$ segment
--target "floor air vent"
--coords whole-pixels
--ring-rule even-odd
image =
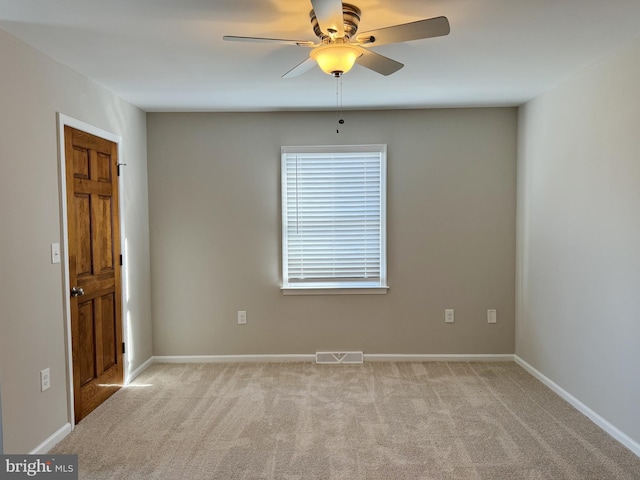
[[[363,352],[316,352],[316,364],[363,364]]]

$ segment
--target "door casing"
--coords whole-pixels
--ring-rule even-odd
[[[124,163],[121,149],[122,138],[113,133],[58,112],[57,116],[58,136],[60,210],[62,222],[61,241],[61,262],[63,266],[62,294],[63,300],[63,312],[65,320],[65,351],[67,359],[66,366],[67,398],[68,420],[73,431],[75,427],[73,373],[71,317],[70,299],[69,292],[71,288],[69,273],[68,229],[66,190],[66,168],[64,126],[68,126],[108,140],[117,144],[119,164]],[[118,175],[119,192],[118,196],[120,208],[120,239],[124,261],[121,268],[122,322],[122,330],[123,340],[127,346],[126,352],[123,356],[124,385],[129,384],[129,355],[131,351],[130,347],[127,314],[127,259],[125,255],[126,251],[123,197],[123,175]]]

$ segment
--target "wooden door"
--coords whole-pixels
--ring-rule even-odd
[[[69,277],[72,289],[70,294],[74,399],[75,422],[78,422],[119,389],[123,382],[123,354],[121,313],[122,309],[117,163],[117,144],[69,127],[65,126],[65,145],[69,262]]]

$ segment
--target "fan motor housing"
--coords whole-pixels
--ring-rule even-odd
[[[361,16],[361,10],[356,6],[351,4],[343,3],[344,34],[346,38],[353,38],[357,32]],[[310,10],[310,18],[313,30],[317,37],[324,41],[331,37],[326,33],[322,32],[318,23],[314,10]]]

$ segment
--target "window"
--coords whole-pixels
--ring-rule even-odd
[[[283,290],[284,294],[307,293],[386,293],[386,145],[353,146],[282,147],[282,190]]]

